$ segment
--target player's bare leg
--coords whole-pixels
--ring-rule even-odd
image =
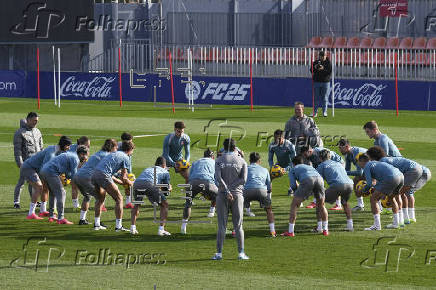
[[[103,204],[104,204],[105,198],[106,193],[104,189],[99,187],[96,187],[96,193],[95,212],[95,216],[94,229],[97,230],[106,229],[106,227],[100,222],[100,218]]]
[[[316,207],[317,213],[319,216],[321,220],[322,225],[322,229],[323,235],[327,236],[328,234],[328,213],[326,208],[325,207],[325,199],[323,198],[317,198],[316,201]]]
[[[71,182],[72,193],[72,197],[73,209],[77,209],[81,207],[80,206],[78,199],[79,191],[77,185],[73,182]]]
[[[381,198],[383,195],[382,193],[376,190],[374,190],[370,197],[371,209],[374,219],[374,224],[371,226],[367,228],[364,229],[366,230],[381,230],[380,211],[380,209],[378,203]]]
[[[116,219],[116,223],[115,230],[118,231],[127,231],[126,229],[122,227],[123,207],[123,199],[121,194],[116,184],[115,183],[111,183],[105,188],[107,193],[114,199],[115,203],[115,210],[114,208]]]
[[[298,209],[300,205],[304,200],[303,198],[294,196],[290,206],[289,226],[289,227],[288,231],[282,234],[282,236],[294,236],[294,229],[297,213]]]
[[[35,182],[33,182],[29,181],[29,185],[30,184],[32,188],[32,192],[31,201],[28,214],[27,219],[42,219],[42,217],[38,217],[35,213],[35,210],[38,199],[40,197],[43,190],[43,185],[41,181]]]
[[[269,222],[270,232],[271,236],[274,237],[276,236],[275,227],[275,220],[273,211],[271,206],[269,206],[265,208],[268,224]]]

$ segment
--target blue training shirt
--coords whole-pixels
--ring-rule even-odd
[[[386,153],[387,156],[392,157],[400,157],[402,156],[397,147],[394,143],[387,135],[383,134],[382,134],[377,138],[375,138],[374,142],[374,146],[379,146],[383,148]]]
[[[340,155],[339,155],[335,152],[326,148],[319,147],[315,147],[314,149],[313,147],[313,151],[312,155],[308,158],[311,162],[313,167],[316,168],[321,162],[321,160],[319,156],[320,152],[324,150],[328,150],[330,153],[330,160],[337,162],[341,163],[339,164],[344,164],[344,161]]]
[[[56,145],[51,145],[44,149],[44,150],[40,151],[32,156],[23,163],[23,165],[25,165],[37,171],[38,171],[42,168],[44,164],[50,161],[55,155],[58,150],[58,146]]]
[[[143,170],[143,171],[135,181],[141,181],[148,182],[154,184],[155,180],[155,168],[156,170],[156,184],[170,184],[170,175],[167,169],[163,168],[159,166],[153,166],[155,167],[150,167]]]
[[[281,145],[278,144],[274,142],[274,141],[270,143],[268,150],[268,162],[270,167],[274,166],[274,161],[273,159],[275,153],[277,160],[277,164],[283,168],[287,168],[288,166],[292,165],[292,159],[296,156],[296,152],[295,147],[293,143],[286,139],[285,139],[283,144]]]
[[[271,190],[271,181],[269,171],[265,168],[255,163],[251,163],[247,168],[247,178],[246,182],[244,186],[244,189],[250,189],[259,188],[266,189],[269,193]]]
[[[210,182],[208,183],[215,183],[215,162],[212,158],[206,157],[198,160],[192,163],[192,165],[190,169],[189,181],[191,181],[195,179],[202,180],[206,180]]]
[[[80,168],[76,174],[79,176],[84,177],[88,177],[90,178],[99,162],[105,157],[111,153],[109,152],[100,150],[91,156],[85,164]]]
[[[290,185],[293,190],[296,190],[297,186],[296,181],[302,182],[305,179],[309,177],[321,177],[319,173],[311,166],[304,164],[299,164],[289,170],[289,174]]]
[[[382,182],[386,180],[389,180],[397,176],[402,174],[398,169],[388,163],[375,161],[369,161],[366,165],[364,169],[364,173],[366,181],[367,184],[363,190],[364,191],[365,191],[369,190],[372,185],[372,179],[376,179],[378,183],[379,182]]]
[[[70,179],[76,174],[78,166],[80,162],[79,158],[77,154],[72,152],[66,152],[55,157],[45,164],[41,170],[51,175],[58,176],[64,173],[66,177]]]
[[[167,160],[167,164],[174,167],[176,162],[183,159],[182,150],[184,147],[185,151],[185,160],[189,162],[190,156],[190,139],[188,135],[184,133],[179,137],[176,136],[175,133],[170,133],[165,137],[163,145],[163,157]]]
[[[359,153],[364,153],[368,150],[367,149],[359,147],[351,147],[351,151],[345,155],[345,169],[347,173],[347,175],[354,176],[362,176],[363,174],[363,169],[359,166],[357,161],[356,158]],[[352,165],[353,163],[357,170],[351,171],[351,163]]]
[[[95,170],[97,170],[101,171],[107,175],[112,176],[120,170],[123,169],[129,169],[131,165],[129,157],[125,152],[121,151],[118,151],[110,153],[106,156],[99,162],[95,168]]]
[[[397,168],[403,173],[404,173],[416,167],[417,167],[418,164],[414,161],[401,157],[384,157],[380,159],[380,162],[384,162],[389,164]]]
[[[327,160],[323,162],[316,169],[321,176],[326,180],[329,185],[330,186],[334,185],[347,184],[353,184],[353,181],[349,178],[345,169],[340,163],[331,160]]]

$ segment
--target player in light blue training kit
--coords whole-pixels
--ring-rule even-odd
[[[117,143],[115,139],[106,139],[100,151],[99,151],[92,155],[84,165],[78,170],[72,181],[74,182],[82,194],[83,198],[80,215],[79,225],[88,225],[89,223],[86,218],[87,213],[91,197],[95,197],[95,188],[91,181],[91,177],[97,164],[105,157],[112,152],[115,152],[117,149]]]
[[[160,207],[160,225],[158,231],[158,236],[165,236],[172,235],[164,229],[168,214],[168,208],[169,206],[166,198],[169,194],[171,190],[170,175],[166,167],[166,161],[164,157],[160,155],[157,159],[153,167],[146,168],[134,182],[133,189],[134,201],[142,202],[144,196],[146,196],[152,204],[158,204]],[[136,203],[131,212],[131,221],[130,234],[138,234],[136,227],[136,222],[139,212],[140,204]],[[168,189],[162,192],[161,187]]]
[[[189,170],[186,168],[180,168],[180,164],[177,162],[184,159],[189,163],[190,155],[190,139],[188,135],[184,133],[185,127],[184,122],[179,121],[174,123],[174,132],[167,135],[164,140],[163,147],[163,156],[166,160],[167,166],[170,167],[174,167],[176,173],[180,173],[184,178],[186,183],[190,182],[189,181]],[[182,151],[183,147],[185,151],[185,157],[183,157]]]
[[[340,163],[330,160],[330,151],[326,150],[320,151],[320,158],[322,162],[317,168],[318,173],[325,179],[329,187],[325,192],[325,202],[330,203],[334,203],[340,197],[341,202],[346,216],[347,222],[347,231],[353,231],[353,221],[351,215],[351,210],[349,206],[348,201],[352,193],[353,189],[353,181],[349,178],[345,169]],[[322,223],[319,216],[318,219],[318,224],[315,232],[322,232]]]
[[[364,169],[364,173],[366,181],[366,184],[362,191],[367,193],[373,185],[373,180],[375,180],[374,190],[370,197],[371,207],[374,218],[374,224],[370,227],[364,230],[381,230],[380,213],[379,205],[378,203],[381,198],[388,197],[389,201],[392,205],[393,217],[393,223],[387,226],[386,228],[399,228],[399,220],[398,207],[395,196],[399,194],[400,190],[404,183],[404,176],[398,169],[387,163],[375,161],[370,161],[369,156],[365,153],[359,156],[359,166]]]
[[[65,174],[65,178],[70,179],[76,174],[79,163],[83,161],[87,158],[89,151],[85,146],[79,146],[77,149],[77,153],[69,152],[64,153],[57,156],[44,165],[41,171],[41,177],[43,181],[47,186],[49,190],[49,216],[50,214],[49,222],[54,222],[54,201],[56,197],[56,206],[58,213],[58,217],[57,224],[74,224],[65,218],[64,217],[64,209],[66,193],[61,181],[60,175]]]
[[[353,186],[356,196],[357,201],[357,205],[351,211],[364,211],[364,203],[363,198],[356,190],[356,185],[360,180],[364,180],[363,169],[359,167],[358,162],[358,158],[360,154],[366,153],[367,149],[366,148],[358,147],[354,146],[352,147],[348,139],[343,138],[339,140],[338,145],[339,150],[345,157],[345,169],[348,175],[353,177]],[[355,167],[355,170],[351,170],[352,163]]]
[[[387,163],[399,169],[403,173],[404,177],[404,184],[400,191],[400,194],[397,198],[397,202],[400,209],[399,214],[399,225],[403,226],[406,224],[410,224],[410,221],[408,213],[408,199],[407,194],[412,188],[416,187],[417,182],[421,177],[423,173],[422,166],[414,161],[401,157],[386,157],[385,151],[379,146],[375,146],[368,149],[367,155],[368,154],[371,160],[374,160]]]
[[[314,195],[316,199],[317,214],[319,214],[321,218],[323,235],[328,236],[328,214],[324,204],[325,196],[324,181],[319,173],[311,166],[302,163],[304,162],[303,156],[299,155],[293,159],[293,166],[288,172],[291,187],[295,192],[290,208],[289,227],[288,231],[281,234],[283,236],[287,236],[294,237],[294,229],[298,208],[303,201],[312,195]],[[296,184],[298,180],[299,185]]]
[[[309,145],[305,146],[301,146],[300,153],[306,160],[307,161],[316,169],[321,162],[320,153],[323,150],[328,150],[330,153],[330,160],[337,162],[344,166],[344,161],[341,156],[337,154],[337,153],[326,148],[321,147],[317,147],[313,148]],[[331,210],[342,210],[342,206],[341,204],[340,197],[336,202],[335,206],[331,208],[329,209]],[[315,208],[316,206],[316,200],[314,197],[313,201],[305,208]]]
[[[272,237],[276,237],[276,234],[274,220],[274,216],[271,205],[271,180],[270,175],[268,170],[260,165],[261,162],[259,153],[253,151],[250,155],[250,164],[247,169],[247,180],[244,186],[243,197],[244,195],[244,202],[246,206],[250,204],[251,201],[259,201],[261,207],[265,209],[270,230],[270,234]]]
[[[126,187],[125,190],[125,204],[124,208],[128,209],[129,208],[133,208],[133,204],[131,202],[131,189],[130,187]],[[121,148],[122,142],[133,142],[133,135],[127,132],[125,132],[121,134],[121,140],[122,141],[118,142],[118,151],[121,151]],[[128,173],[133,173],[132,168],[132,161],[131,156],[129,156],[131,165],[129,169],[128,168]],[[114,176],[117,178],[121,177],[120,176],[120,172],[119,172]]]
[[[284,138],[284,131],[279,129],[274,132],[274,141],[269,144],[268,151],[268,161],[270,169],[274,164],[277,164],[281,167],[286,169],[287,167],[292,166],[292,160],[296,155],[295,147],[293,143],[288,140]],[[274,155],[275,155],[278,162],[274,163]]]
[[[370,139],[374,139],[374,146],[378,146],[382,147],[384,151],[385,151],[387,156],[392,157],[400,157],[402,156],[397,147],[391,139],[386,135],[381,133],[376,122],[375,121],[371,121],[366,123],[363,127],[367,135]]]
[[[421,189],[427,182],[431,180],[431,174],[430,170],[426,167],[421,165],[422,169],[422,173],[423,172],[421,176],[418,180],[415,186],[411,188],[409,192],[406,193],[406,194],[408,198],[408,211],[409,219],[411,223],[415,223],[416,222],[415,211],[415,200],[414,196],[415,192]]]
[[[48,195],[48,190],[46,186],[45,187],[40,179],[39,173],[42,167],[54,157],[59,154],[68,151],[72,141],[67,136],[62,136],[59,141],[58,145],[49,146],[45,149],[37,153],[25,161],[20,168],[20,179],[22,178],[32,186],[32,196],[28,215],[26,219],[42,219],[42,217],[47,217],[49,214],[46,208],[46,203]],[[37,201],[41,195],[41,199],[40,212],[38,216],[35,213]]]
[[[122,226],[123,206],[123,201],[122,196],[115,182],[127,186],[132,186],[133,182],[128,179],[128,174],[127,172],[131,165],[129,156],[133,153],[135,147],[132,142],[122,142],[122,151],[118,151],[111,153],[102,159],[95,168],[91,178],[93,185],[94,185],[97,199],[95,206],[95,217],[94,230],[106,229],[106,227],[101,225],[100,218],[101,208],[104,202],[106,194],[107,193],[115,200],[115,208],[116,222],[115,231],[129,231]],[[113,176],[121,169],[121,180]]]
[[[89,150],[90,146],[90,140],[87,136],[83,136],[78,139],[76,144],[71,144],[69,152],[76,152],[78,146],[82,145],[88,148]],[[78,195],[79,191],[75,183],[72,180],[71,184],[72,192],[72,198],[73,210],[78,209],[81,207],[78,200]],[[78,168],[81,168],[86,161],[85,159],[84,161],[79,164]]]
[[[183,218],[181,228],[181,233],[186,235],[186,229],[188,221],[191,215],[192,201],[200,192],[204,198],[211,201],[211,205],[207,217],[213,218],[215,214],[216,198],[218,192],[218,188],[215,181],[215,169],[214,152],[208,149],[204,152],[204,157],[194,162],[193,163],[190,169],[189,182],[190,187],[187,192],[185,205],[183,213]]]

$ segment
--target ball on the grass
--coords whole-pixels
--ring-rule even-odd
[[[182,160],[177,161],[178,167],[180,169],[187,169],[192,165],[189,162],[184,159]]]
[[[284,175],[285,173],[285,169],[280,166],[277,164],[275,165],[271,168],[271,176],[274,177],[280,177]]]

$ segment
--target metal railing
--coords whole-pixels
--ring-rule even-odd
[[[157,68],[169,68],[169,59],[171,54],[174,74],[178,74],[176,69],[188,67],[188,51],[192,50],[192,75],[224,76],[235,77],[248,77],[251,69],[253,77],[272,77],[276,78],[297,77],[311,77],[310,68],[312,61],[316,59],[319,49],[306,48],[248,47],[206,46],[153,46],[149,43],[122,42],[121,46],[115,43],[109,50],[89,61],[88,68],[89,72],[118,72],[118,47],[121,47],[122,70],[126,72],[132,70],[139,73],[155,73]],[[423,49],[419,50],[411,49],[357,49],[334,48],[336,49],[326,49],[327,55],[332,62],[336,78],[369,79],[394,79],[397,72],[397,78],[403,80],[419,80],[434,81],[436,77],[436,50]]]

